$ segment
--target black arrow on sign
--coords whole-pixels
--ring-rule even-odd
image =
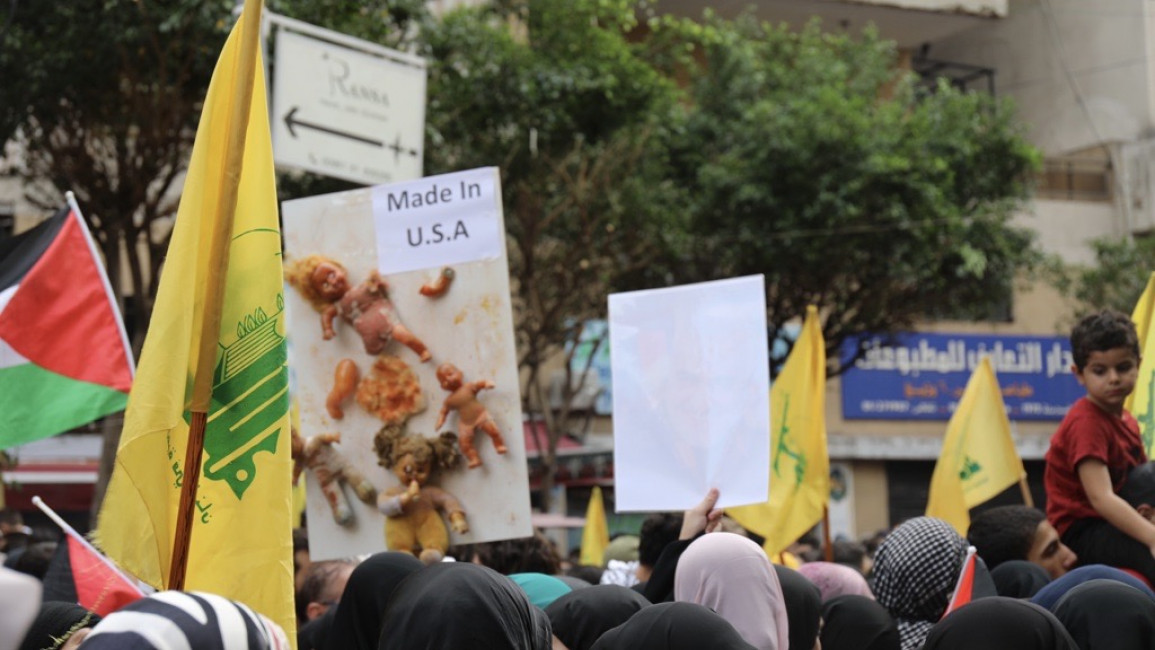
[[[294,106],[284,117],[284,121],[291,135],[295,138],[298,137],[293,126],[298,126],[312,129],[379,147],[383,146],[384,142],[341,131],[320,125],[300,120],[294,119],[299,107]]]

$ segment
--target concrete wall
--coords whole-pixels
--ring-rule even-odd
[[[1152,127],[1150,14],[1143,0],[1011,0],[1006,17],[930,44],[930,57],[996,69],[996,94],[1013,98],[1029,128],[1029,138],[1049,156],[1076,151],[1105,142],[1131,141],[1149,134]]]

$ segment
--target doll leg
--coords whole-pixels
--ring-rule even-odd
[[[352,521],[353,515],[350,505],[340,487],[339,481],[333,480],[321,481],[320,487],[328,502],[333,513],[334,519],[338,524],[344,526]]]
[[[374,507],[376,504],[376,490],[372,483],[366,479],[362,473],[351,465],[347,465],[344,469],[343,474],[343,478],[353,489],[360,500],[367,505]]]
[[[467,459],[468,468],[476,468],[482,464],[478,453],[473,444],[473,438],[474,432],[472,427],[459,424],[458,431],[458,443],[463,456]]]
[[[399,342],[408,347],[417,354],[422,362],[430,360],[432,356],[425,344],[403,325],[398,322],[394,322],[392,332],[392,337]]]
[[[387,550],[405,552],[416,555],[414,551],[416,544],[416,524],[409,516],[387,517],[385,521],[385,540]]]
[[[495,449],[498,454],[505,454],[507,450],[501,433],[492,418],[486,417],[477,427],[481,429],[492,439]]]
[[[437,511],[431,509],[419,523],[417,529],[417,538],[422,550],[436,550],[444,554],[449,546],[448,532]]]

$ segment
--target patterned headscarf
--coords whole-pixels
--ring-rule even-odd
[[[189,648],[200,650],[287,650],[287,639],[283,630],[245,605],[214,594],[198,592],[162,591],[134,602],[108,615],[92,631],[83,643],[84,650],[175,650]]]
[[[928,517],[915,517],[895,528],[881,543],[876,553],[871,587],[878,602],[889,611],[897,623],[902,641],[902,650],[915,650],[922,645],[931,627],[942,617],[958,579],[968,543],[946,521]]]

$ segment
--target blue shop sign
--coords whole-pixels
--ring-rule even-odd
[[[964,334],[905,334],[889,345],[882,336],[868,337],[865,355],[841,376],[843,415],[845,419],[918,420],[948,420],[953,413],[973,370],[984,355],[989,356],[1000,385],[1010,420],[1061,420],[1071,404],[1085,393],[1070,370],[1072,359],[1069,341],[1066,337],[968,335]],[[843,351],[843,359],[853,354],[856,341],[848,341]]]

